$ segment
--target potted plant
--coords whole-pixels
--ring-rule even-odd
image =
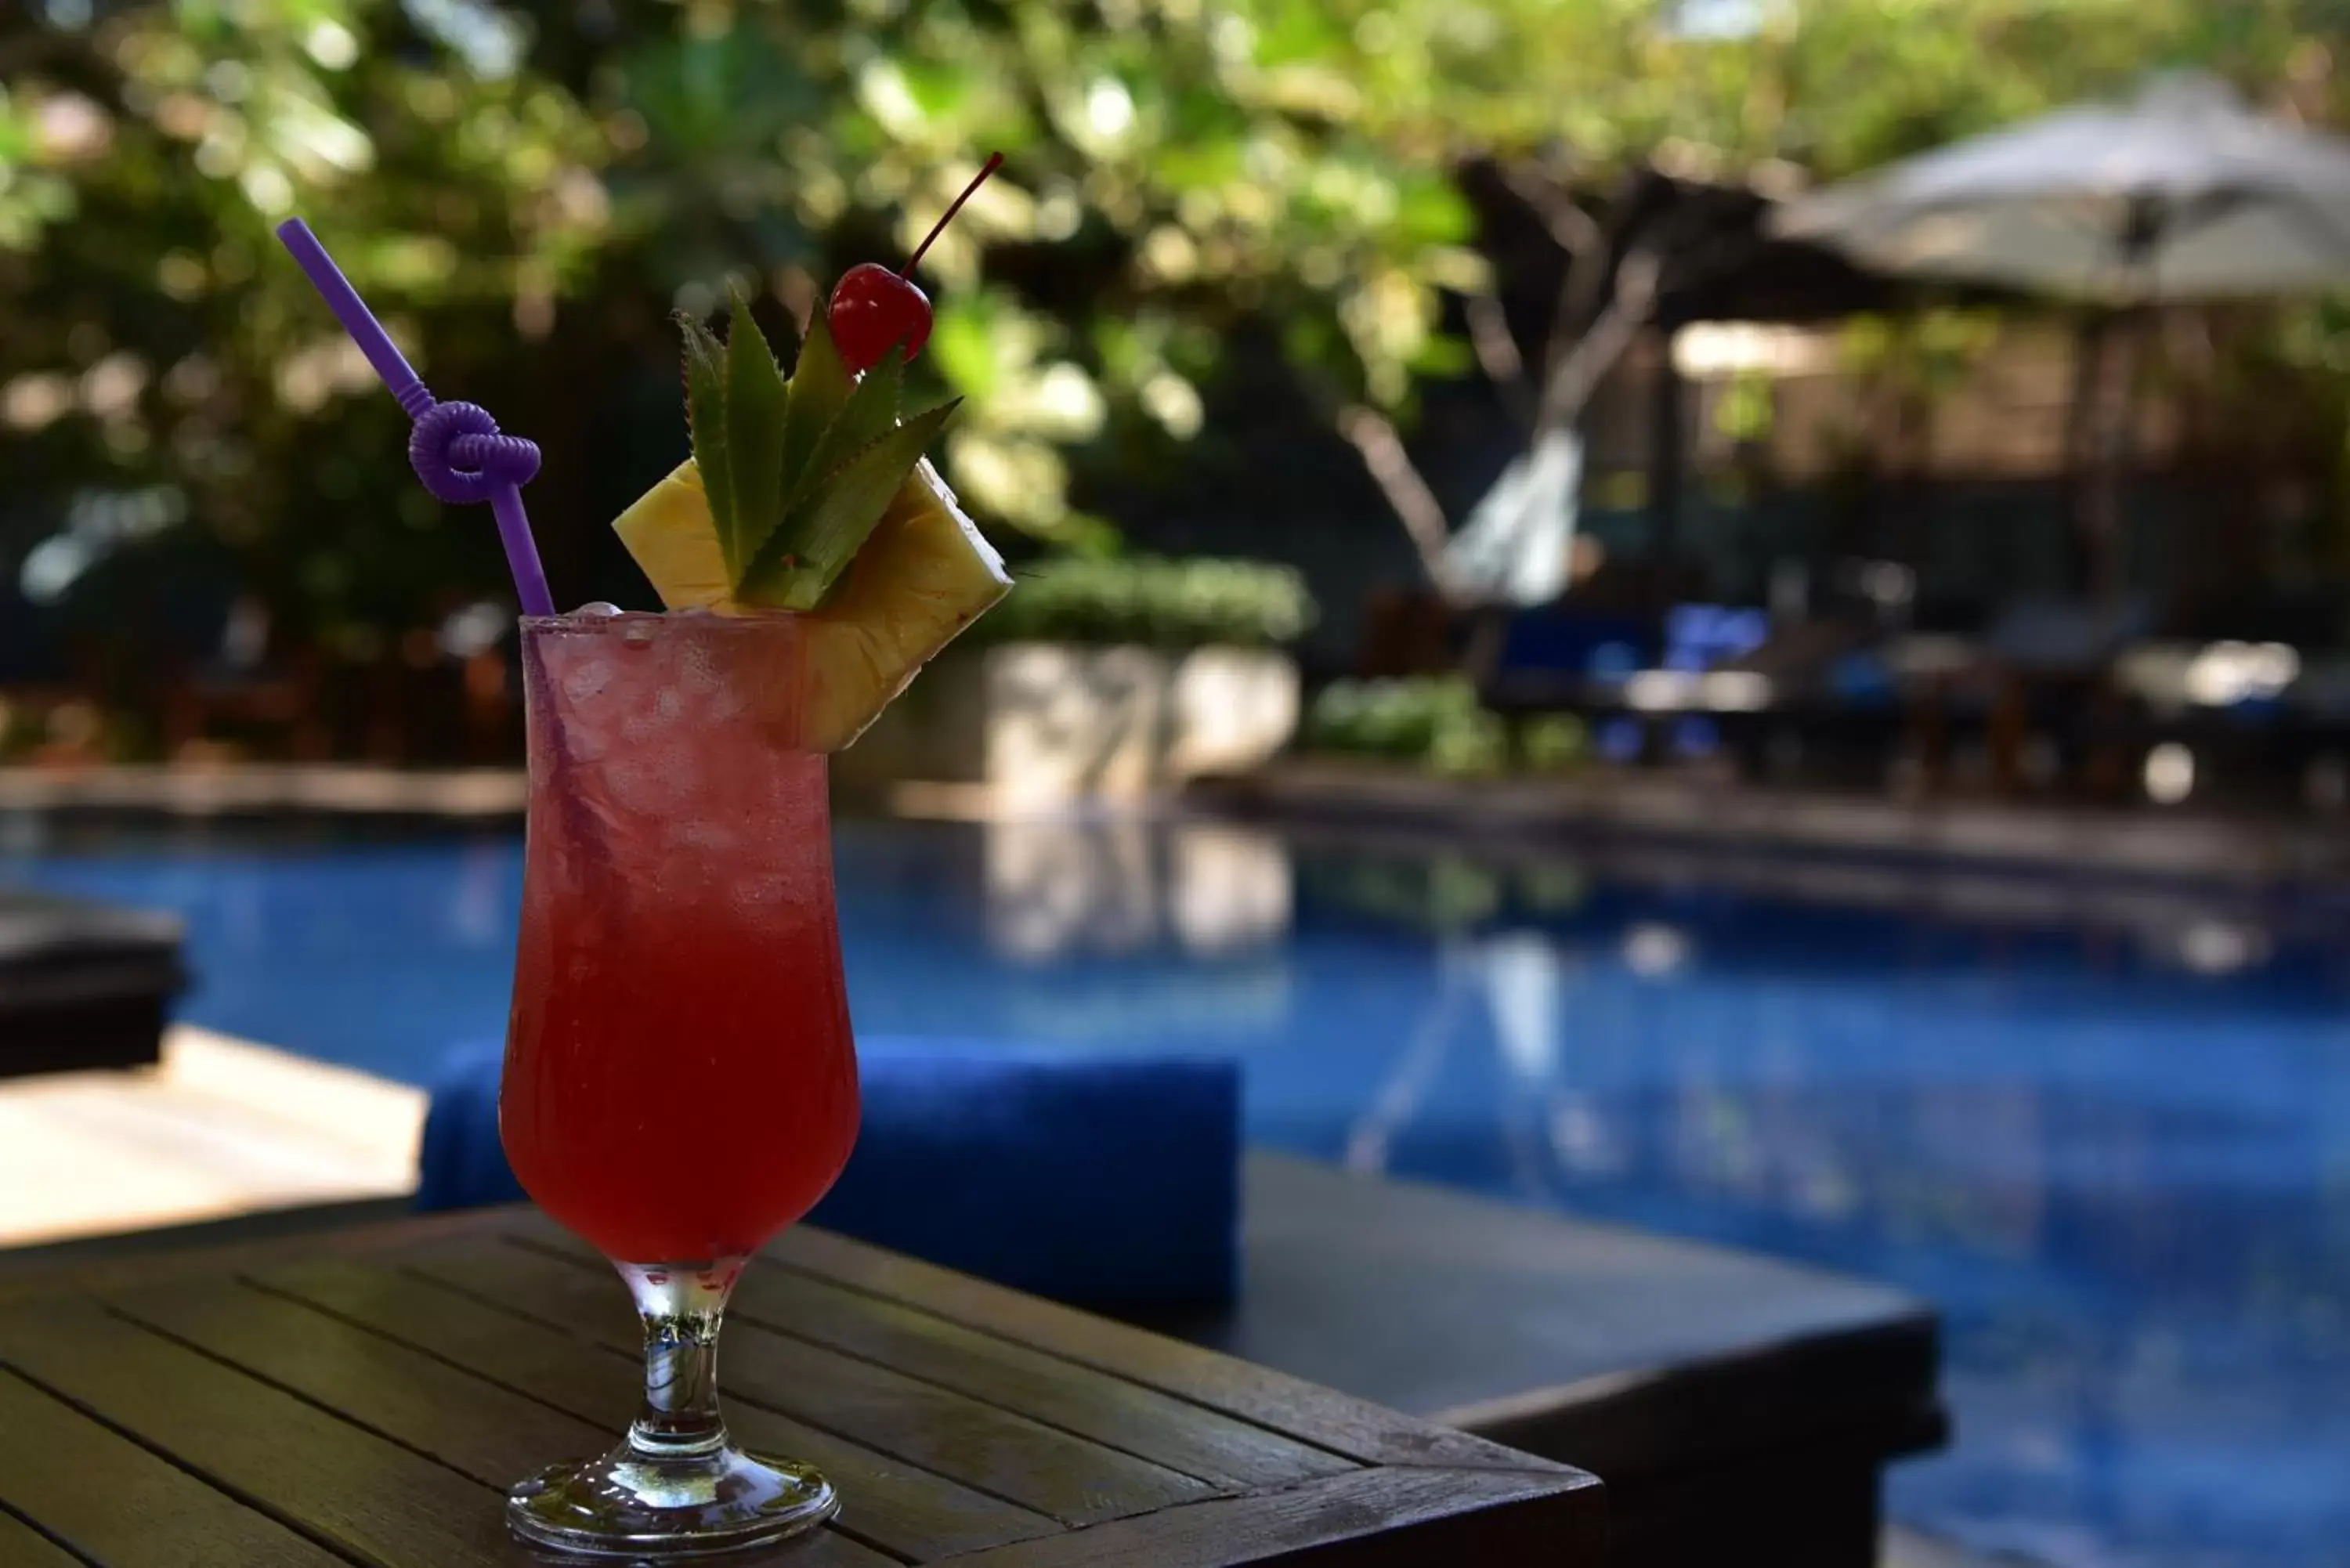
[[[839,761],[838,774],[851,785],[911,780],[983,784],[997,802],[1038,803],[1089,796],[1137,799],[1201,775],[1244,771],[1267,760],[1290,740],[1300,715],[1299,672],[1286,648],[1311,625],[1315,607],[1299,575],[1288,567],[1241,560],[1071,556],[1048,559],[1019,573],[1016,589]]]

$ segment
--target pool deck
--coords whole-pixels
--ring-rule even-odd
[[[1186,795],[1198,809],[1261,822],[1440,829],[1457,838],[1515,844],[1544,838],[1903,862],[2208,884],[2350,888],[2350,826],[2304,817],[1966,800],[1902,800],[1882,795],[1778,789],[1659,771],[1596,770],[1563,778],[1461,779],[1355,762],[1297,757],[1243,777],[1202,782]]]
[[[1599,769],[1564,778],[1454,779],[1353,761],[1290,757],[1246,777],[1201,781],[1171,801],[1068,804],[1048,811],[993,796],[984,786],[904,781],[863,802],[889,815],[983,822],[1167,810],[1315,827],[1357,826],[1520,846],[1535,839],[1970,868],[2236,887],[2284,886],[2350,890],[2350,826],[2310,817],[1971,800],[1906,801],[1880,795],[1776,789],[1660,772]],[[517,825],[526,805],[527,784],[520,769],[405,770],[358,764],[237,764],[191,768],[114,767],[74,771],[0,766],[0,831],[11,818],[76,823],[336,819],[481,826]]]
[[[150,1068],[48,1075],[0,1081],[0,1248],[50,1242],[147,1227],[186,1223],[302,1205],[395,1196],[412,1190],[425,1100],[423,1092],[184,1024],[167,1033],[161,1064]]]
[[[488,823],[520,819],[526,803],[526,781],[521,769],[403,770],[362,764],[238,764],[198,767],[127,766],[76,770],[0,766],[0,813],[195,819],[284,815],[367,816]]]
[[[1878,1568],[2042,1568],[2035,1561],[2004,1553],[1990,1557],[1976,1555],[1954,1545],[1892,1525],[1882,1532]]]

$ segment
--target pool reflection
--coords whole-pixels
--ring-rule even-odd
[[[978,829],[983,862],[984,927],[991,949],[1007,961],[1034,964],[1082,954],[1132,954],[1163,944],[1190,956],[1224,955],[1275,946],[1288,936],[1293,905],[1291,858],[1278,837],[1243,827],[1201,823],[1157,828],[1131,817],[1095,820],[1017,820],[987,824]]]
[[[1519,873],[1471,863],[1378,862],[1357,854],[1303,865],[1299,943],[1390,947],[1408,931],[1426,945],[1415,1015],[1395,1028],[1347,1125],[1315,1127],[1311,1096],[1260,1071],[1259,1133],[1337,1158],[1817,1262],[1906,1283],[1945,1309],[1960,1441],[1951,1455],[1904,1469],[1894,1489],[1898,1513],[1981,1544],[2080,1563],[2316,1563],[2350,1551],[2350,1038],[2338,952],[2321,911],[2217,907],[2195,899],[1844,872],[1812,884],[1691,877],[1687,864],[1616,860],[1578,900],[1528,906]],[[1335,1029],[1332,996],[1306,984],[1296,1028]]]
[[[1906,1284],[1944,1308],[1959,1438],[1951,1452],[1897,1473],[1898,1517],[2070,1564],[2311,1568],[2350,1563],[2350,987],[2339,909],[2309,901],[1867,867],[1617,853],[1487,861],[1456,852],[1282,838],[1225,825],[1062,821],[981,826],[845,821],[837,832],[839,892],[853,1008],[860,1031],[1022,1042],[1084,1052],[1199,1050],[1243,1058],[1251,1137],[1322,1158],[1799,1258]],[[519,846],[504,838],[364,844],[5,842],[0,875],[185,913],[201,984],[187,1011],[199,1023],[396,1076],[425,1080],[449,1043],[502,1033],[513,948]]]

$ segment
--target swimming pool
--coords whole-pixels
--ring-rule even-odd
[[[1240,1055],[1255,1141],[1823,1263],[1908,1284],[1946,1310],[1955,1449],[1895,1472],[1893,1513],[1925,1529],[2083,1568],[2310,1568],[2350,1563],[2350,964],[2323,912],[1902,871],[1616,857],[1498,867],[1451,852],[1289,841],[1225,826],[846,824],[838,831],[840,899],[853,1003],[861,1030],[1053,1043],[1075,1051],[1199,1050]],[[447,1046],[502,1033],[520,871],[516,839],[62,844],[0,842],[0,877],[182,911],[202,982],[184,1012],[211,1026],[419,1082]]]

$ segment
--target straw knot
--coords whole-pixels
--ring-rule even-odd
[[[535,441],[502,434],[494,419],[479,405],[461,401],[436,403],[416,418],[409,445],[411,465],[428,492],[447,504],[467,504],[487,501],[495,490],[526,483],[538,471],[541,454]]]

